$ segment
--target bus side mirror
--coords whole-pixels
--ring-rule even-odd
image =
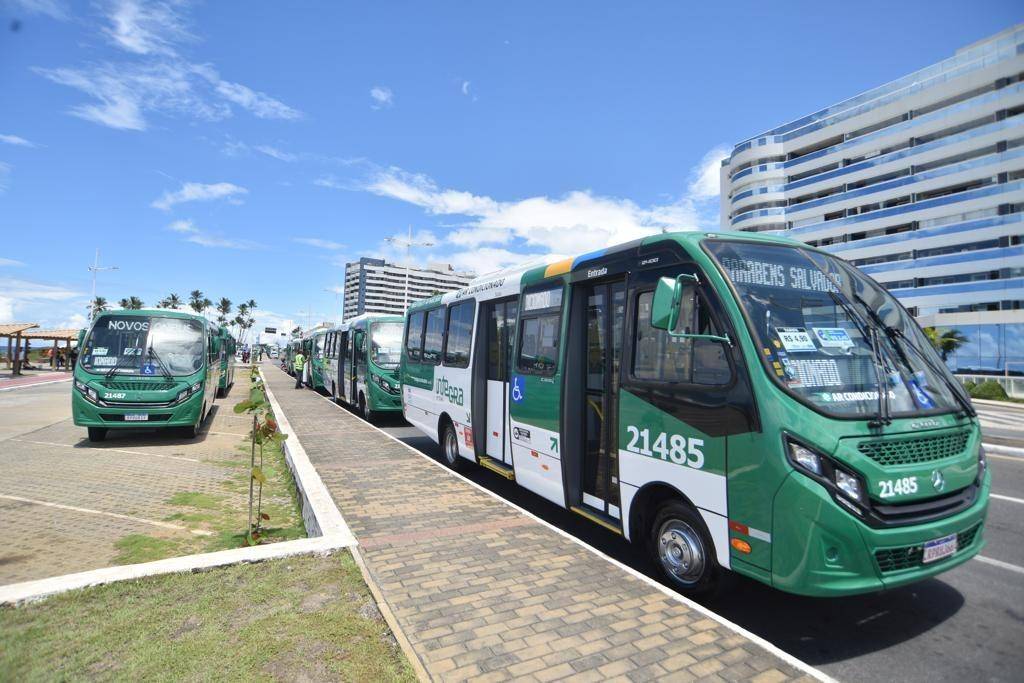
[[[674,278],[664,277],[659,279],[654,294],[651,310],[651,326],[657,329],[664,329],[672,338],[713,341],[731,345],[731,339],[726,335],[697,334],[690,331],[697,328],[697,316],[698,304],[697,287],[700,283],[696,275],[681,274]]]

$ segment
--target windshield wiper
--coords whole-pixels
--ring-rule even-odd
[[[828,293],[835,303],[842,308],[851,321],[857,326],[861,334],[870,345],[878,392],[878,405],[876,417],[869,422],[869,427],[880,427],[891,423],[890,410],[887,386],[882,384],[885,379],[880,346],[876,328],[871,326],[855,311],[851,305],[835,292],[830,290]]]
[[[118,359],[115,364],[105,375],[105,380],[109,380],[113,377],[117,370],[122,369],[125,359],[130,359],[135,357],[131,356],[125,356],[121,355],[123,356],[118,356]]]
[[[164,376],[168,379],[173,379],[173,375],[155,350],[152,345],[150,345],[147,352],[147,357],[150,357],[156,360],[160,367]]]

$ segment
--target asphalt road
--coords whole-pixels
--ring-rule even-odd
[[[985,532],[987,543],[981,556],[1009,566],[976,559],[936,578],[878,594],[836,599],[811,599],[782,593],[752,580],[730,575],[723,592],[713,600],[704,602],[709,608],[841,681],[1020,681],[1024,667],[1024,457],[991,456],[990,463],[994,478],[993,496]],[[623,539],[529,492],[483,468],[467,466],[465,476],[612,557],[653,577],[653,568]],[[437,445],[400,419],[378,420],[380,428],[434,458],[442,456]],[[1024,447],[1024,430],[1016,444]]]

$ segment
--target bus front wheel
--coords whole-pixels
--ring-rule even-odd
[[[454,428],[450,422],[447,422],[443,425],[441,443],[445,464],[454,471],[460,471],[463,461],[459,454],[459,449],[458,438]]]
[[[365,420],[372,423],[373,421],[374,414],[372,409],[368,407],[364,393],[359,393],[358,408],[360,416]]]
[[[678,500],[673,500],[664,504],[658,511],[651,526],[648,547],[655,565],[671,586],[688,595],[704,595],[714,592],[720,572],[716,559],[714,546],[699,514],[689,506]]]
[[[107,429],[98,427],[88,427],[88,438],[90,442],[100,442],[105,440],[107,433]]]

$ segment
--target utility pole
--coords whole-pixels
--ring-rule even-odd
[[[90,300],[90,314],[89,319],[91,323],[94,318],[95,314],[94,304],[96,297],[96,283],[97,273],[103,271],[108,271],[119,270],[118,266],[105,266],[101,267],[99,264],[99,250],[97,247],[95,254],[94,264],[87,268],[92,274],[92,297]]]
[[[405,275],[405,287],[403,299],[403,309],[407,310],[409,305],[409,285],[410,273],[411,247],[431,247],[435,245],[430,241],[419,242],[413,240],[412,227],[411,223],[408,227],[408,238],[404,239],[392,237],[385,238],[386,241],[397,246],[405,246],[406,252]]]

